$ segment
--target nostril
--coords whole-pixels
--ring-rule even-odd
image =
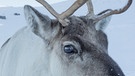
[[[109,76],[125,76],[123,72],[122,72],[120,68],[116,67],[112,68],[110,68],[109,71]],[[114,70],[114,68],[115,68],[115,69]]]
[[[103,60],[104,65],[106,68],[108,75],[106,76],[125,76],[118,64],[108,55],[107,54],[103,54],[101,58],[102,62]]]

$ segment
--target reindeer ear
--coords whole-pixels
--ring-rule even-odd
[[[111,16],[113,15],[111,15],[104,17],[103,16],[109,12],[113,11],[110,9],[106,9],[108,10],[105,10],[101,12],[98,14],[97,13],[97,17],[102,17],[104,18],[100,18],[102,19],[98,21],[95,26],[96,30],[100,30],[104,31],[107,26],[109,23],[111,19]]]
[[[107,26],[109,23],[111,19],[111,16],[110,16],[108,17],[107,17],[97,22],[95,26],[96,30],[100,30],[104,31]]]
[[[48,33],[51,29],[51,19],[47,16],[44,15],[40,13],[35,9],[32,7],[28,5],[25,5],[24,8],[24,12],[26,20],[29,26],[32,27],[32,31],[36,34],[42,37],[45,37],[46,33]]]

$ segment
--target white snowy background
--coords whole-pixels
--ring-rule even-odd
[[[109,25],[106,29],[105,31],[108,37],[109,43],[109,48],[108,50],[110,55],[119,65],[122,69],[126,76],[135,76],[135,3],[134,1],[132,5],[125,13],[118,15],[116,15],[112,16],[112,19]],[[18,30],[23,27],[27,25],[24,16],[23,11],[23,7],[0,7],[0,16],[6,16],[6,19],[0,19],[0,46],[9,38]],[[122,7],[126,4],[127,0],[93,0],[95,13],[99,13],[99,12],[108,8],[110,8],[114,9]],[[60,13],[68,8],[75,0],[67,0],[69,1],[59,2],[61,3],[52,4],[53,8]],[[85,4],[84,6],[80,8],[77,12],[74,13],[74,15],[82,16],[87,14],[87,10]],[[54,18],[45,8],[41,7],[34,7],[38,10],[46,15],[47,15],[52,18]],[[19,16],[15,16],[14,13],[20,13],[20,15]]]

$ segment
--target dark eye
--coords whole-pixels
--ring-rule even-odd
[[[76,51],[75,47],[72,45],[68,45],[64,46],[64,52],[67,53],[75,53]]]

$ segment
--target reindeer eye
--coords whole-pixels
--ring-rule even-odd
[[[74,46],[72,45],[65,45],[64,48],[64,52],[67,53],[76,53],[77,52]]]

